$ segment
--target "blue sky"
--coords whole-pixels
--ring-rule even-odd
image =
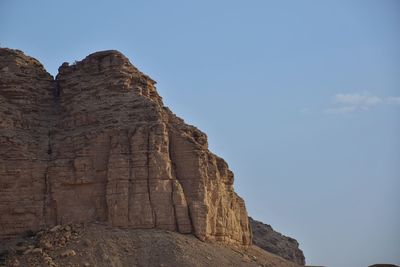
[[[108,1],[0,0],[0,46],[20,49],[41,61],[53,76],[63,61],[74,62],[97,50],[118,49],[130,58],[131,62],[158,82],[158,90],[167,106],[189,123],[197,126],[209,135],[210,149],[227,160],[236,177],[235,188],[245,200],[250,215],[271,225],[277,230],[297,239],[305,253],[308,264],[336,267],[347,266],[366,266],[377,262],[400,263],[400,2],[395,0],[335,1],[234,1]]]

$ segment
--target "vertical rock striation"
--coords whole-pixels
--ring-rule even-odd
[[[60,67],[55,82],[37,61],[13,50],[1,49],[0,108],[0,183],[2,192],[0,199],[0,237],[20,233],[26,230],[35,230],[44,225],[98,221],[106,222],[116,227],[165,229],[182,233],[192,233],[202,240],[213,240],[236,245],[250,245],[252,238],[244,202],[233,190],[233,174],[224,160],[211,153],[208,148],[206,135],[194,127],[186,124],[165,107],[155,88],[155,82],[135,68],[126,57],[114,50],[94,53],[73,65],[65,63]],[[14,221],[20,221],[20,225],[14,225]]]
[[[47,171],[49,160],[49,124],[53,106],[53,90],[54,84],[53,77],[47,73],[43,67],[37,60],[25,55],[21,51],[1,48],[0,53],[0,236],[11,236],[29,230],[38,230],[44,223],[44,204],[46,192]]]

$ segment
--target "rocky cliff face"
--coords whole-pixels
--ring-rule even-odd
[[[255,220],[249,217],[249,221],[252,229],[253,235],[253,244],[269,252],[279,256],[283,258],[296,263],[300,265],[305,265],[305,258],[303,252],[299,248],[298,242],[294,239],[283,235],[275,231],[271,226]]]
[[[46,194],[47,172],[50,157],[49,152],[49,136],[50,122],[49,117],[52,113],[53,101],[53,92],[54,82],[52,76],[47,73],[39,62],[17,50],[0,49],[0,237],[16,234],[29,230],[36,230],[44,224],[44,215],[45,207],[44,202]]]
[[[92,54],[74,65],[62,64],[55,80],[47,73],[39,62],[16,50],[0,49],[0,238],[16,235],[29,230],[35,231],[45,226],[60,224],[99,221],[106,222],[112,226],[132,228],[155,228],[193,234],[202,240],[214,240],[229,244],[250,245],[252,238],[244,202],[233,190],[233,175],[224,160],[211,153],[208,149],[206,135],[194,127],[186,124],[165,107],[155,88],[155,82],[135,68],[126,57],[116,51],[105,51]]]

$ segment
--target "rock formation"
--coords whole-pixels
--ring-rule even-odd
[[[253,244],[269,252],[279,256],[283,258],[296,263],[300,265],[305,265],[305,258],[303,252],[299,248],[298,242],[294,239],[283,235],[273,230],[271,226],[255,220],[249,217],[249,221],[252,229],[253,239]]]
[[[47,73],[39,62],[17,50],[0,49],[0,237],[18,234],[28,230],[38,230],[44,223],[44,205],[46,185],[49,181],[46,176],[49,163],[49,134],[50,124],[49,115],[51,115],[54,104],[53,95],[54,82],[52,76]]]
[[[126,57],[116,51],[97,52],[72,65],[63,63],[55,80],[45,70],[39,62],[17,50],[0,48],[0,239],[58,224],[100,221],[116,227],[165,229],[182,233],[192,233],[201,240],[214,240],[229,244],[250,245],[252,238],[244,202],[233,190],[233,175],[225,161],[209,151],[205,134],[174,115],[163,103],[155,88],[155,82],[135,68]]]

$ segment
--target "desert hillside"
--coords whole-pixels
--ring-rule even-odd
[[[263,232],[257,227],[251,227],[244,200],[234,192],[234,175],[226,162],[208,149],[207,136],[197,128],[186,123],[165,106],[155,87],[156,82],[141,72],[121,53],[113,50],[96,52],[73,64],[63,63],[55,79],[48,73],[40,62],[18,50],[0,48],[0,263],[10,266],[289,266],[304,265],[304,256],[296,242],[269,229]],[[264,250],[253,246],[253,232],[257,242]],[[262,246],[269,241],[272,246]]]
[[[256,267],[262,266],[269,267],[294,267],[301,266],[264,251],[257,247],[251,246],[245,249],[230,247],[213,242],[203,242],[191,235],[185,235],[164,230],[152,229],[141,230],[137,229],[120,229],[100,224],[72,225],[58,226],[38,233],[32,237],[15,239],[6,266],[66,266],[73,267],[88,266],[111,267],[138,266],[170,267],[177,266],[233,266]]]

